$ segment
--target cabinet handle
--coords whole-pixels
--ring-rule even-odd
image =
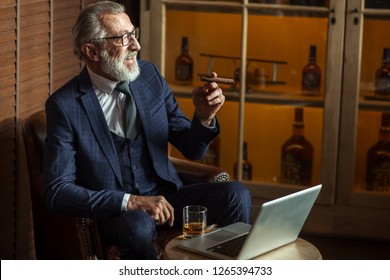
[[[330,19],[330,23],[333,25],[337,24],[336,23],[336,19],[334,15],[332,15]],[[335,14],[335,9],[334,8],[330,10],[330,13]]]
[[[355,16],[353,20],[354,25],[358,25],[359,23],[359,17],[357,16]],[[359,9],[357,8],[355,8],[352,12],[356,14],[359,14]]]

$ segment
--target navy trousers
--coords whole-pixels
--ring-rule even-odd
[[[206,206],[208,208],[207,219],[209,225],[216,224],[220,227],[231,224],[235,222],[241,222],[250,223],[251,217],[252,199],[249,191],[245,186],[237,182],[225,182],[211,183],[212,182],[188,185],[181,188],[178,191],[162,194],[174,208],[174,213],[175,217],[174,224],[175,228],[182,228],[182,210],[184,206],[193,204]],[[126,211],[115,217],[102,219],[100,223],[104,240],[109,240],[119,246],[122,259],[157,259],[157,253],[155,249],[156,230],[156,226],[153,220],[148,214],[141,211]]]

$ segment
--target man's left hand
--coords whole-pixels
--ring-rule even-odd
[[[204,87],[198,87],[193,90],[192,95],[193,103],[195,107],[195,112],[197,117],[201,123],[207,126],[210,125],[215,115],[222,106],[225,100],[225,96],[224,96],[221,88],[219,88],[218,84],[214,82],[209,83],[205,83]],[[214,71],[212,74],[213,77],[217,77],[217,75]]]

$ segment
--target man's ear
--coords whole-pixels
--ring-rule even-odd
[[[81,48],[84,55],[86,57],[90,60],[93,61],[99,61],[100,57],[98,53],[98,51],[95,45],[90,43],[89,43],[82,45],[82,47]]]

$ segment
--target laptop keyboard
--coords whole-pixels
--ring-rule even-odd
[[[241,236],[240,236],[231,240],[221,243],[212,247],[208,248],[208,250],[224,255],[232,257],[237,257],[248,235],[246,234]]]

